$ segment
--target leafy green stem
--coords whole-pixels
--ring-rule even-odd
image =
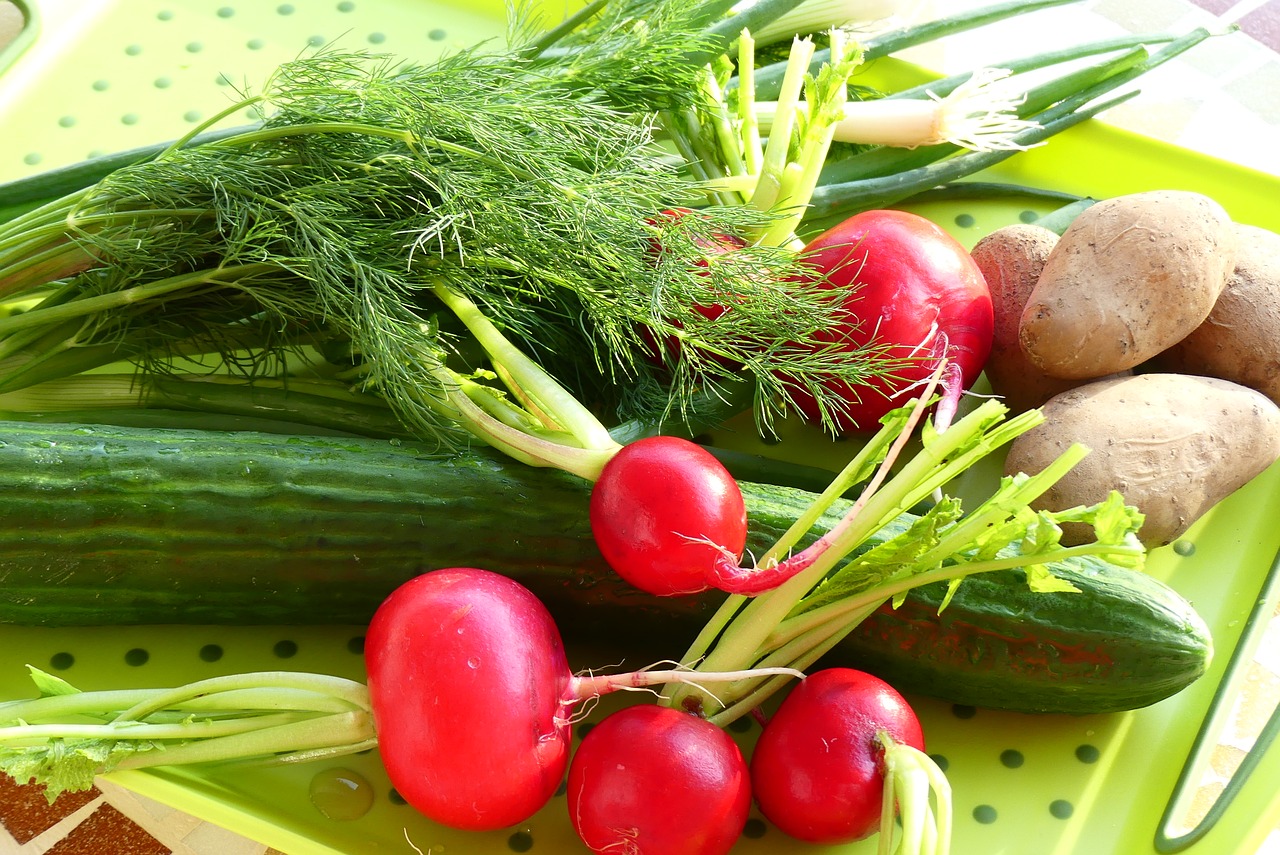
[[[38,311],[27,312],[0,318],[0,337],[32,327],[55,324],[73,318],[81,318],[91,315],[145,302],[194,288],[209,287],[220,288],[241,278],[259,273],[278,271],[279,266],[269,263],[256,263],[188,272],[124,289],[41,307]]]
[[[12,745],[37,744],[49,739],[76,740],[127,739],[140,741],[163,740],[187,740],[197,736],[203,739],[214,739],[297,722],[311,717],[296,713],[272,713],[245,718],[204,721],[194,724],[186,722],[157,724],[140,722],[130,722],[126,724],[24,724],[0,728],[0,740]]]
[[[472,301],[442,285],[436,285],[432,291],[463,323],[490,356],[519,387],[521,395],[533,400],[539,409],[551,416],[555,423],[570,433],[581,447],[586,449],[616,451],[619,446],[596,416],[542,368],[508,340],[478,308]]]
[[[1088,452],[1074,445],[1041,473],[1003,479],[999,488],[970,514],[958,517],[958,501],[947,499],[938,503],[906,533],[836,569],[836,565],[858,549],[868,536],[989,454],[1043,420],[1040,411],[1027,412],[1005,421],[1003,405],[991,399],[941,433],[924,426],[921,449],[886,479],[887,472],[913,429],[912,420],[887,420],[878,438],[891,441],[877,473],[841,520],[804,551],[785,560],[802,562],[803,569],[779,586],[749,601],[740,598],[725,602],[681,660],[709,670],[738,670],[756,665],[807,667],[878,605],[920,585],[1013,566],[1034,567],[1086,551],[1059,546],[1057,520],[1095,518],[1099,542],[1084,549],[1124,563],[1140,563],[1142,549],[1131,536],[1142,521],[1131,513],[1113,511],[1114,499],[1093,509],[1073,509],[1058,515],[1031,513],[1027,505],[1057,481]],[[777,687],[775,683],[730,686],[719,694],[729,708],[713,714],[721,721],[736,717]],[[675,705],[701,703],[677,687],[664,692],[664,702]],[[1053,579],[1028,571],[1029,584],[1038,590],[1056,589]],[[926,397],[913,402],[912,410],[922,410]],[[1021,544],[1002,555],[996,553],[1012,543]]]
[[[814,584],[813,576],[826,572],[840,556],[830,549],[829,532],[805,552],[810,566],[772,590],[749,601],[732,598],[723,603],[709,623],[717,628],[701,632],[681,660],[684,664],[698,663],[699,667],[721,670],[720,661],[746,661],[774,627]],[[892,463],[893,454],[904,446],[922,415],[923,403],[932,392],[940,373],[941,368],[921,396],[886,416],[885,425],[833,481],[844,488],[873,460],[879,463],[876,480],[869,484],[836,526],[845,529],[857,518]],[[802,533],[797,523],[791,527],[756,565],[767,566],[766,561],[777,562]],[[824,492],[804,517],[815,519],[833,503],[838,495],[834,489]],[[676,699],[667,693],[668,703]]]
[[[57,677],[29,668],[41,697],[0,705],[0,739],[5,745],[0,767],[22,781],[35,777],[46,782],[46,794],[52,801],[61,791],[87,789],[97,774],[120,769],[187,763],[288,760],[289,755],[312,756],[317,752],[351,753],[371,746],[375,738],[367,688],[361,683],[327,675],[272,671],[216,677],[169,689],[82,692]]]
[[[296,754],[300,760],[312,760],[317,750],[324,750],[327,756],[339,756],[357,753],[377,745],[372,715],[366,709],[344,712],[251,728],[242,732],[209,739],[199,739],[199,724],[190,732],[196,739],[167,747],[163,751],[131,754],[114,763],[114,769],[135,769],[161,765],[166,766],[205,763],[249,762],[282,763],[291,761]]]
[[[788,166],[791,141],[798,116],[800,100],[810,59],[814,53],[814,43],[808,39],[796,39],[792,45],[786,70],[777,99],[778,103],[775,120],[765,147],[761,171],[755,190],[747,204],[761,211],[771,210],[780,202],[785,172]]]

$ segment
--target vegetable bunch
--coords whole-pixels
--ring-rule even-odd
[[[616,689],[666,685],[637,728],[657,757],[685,739],[724,762],[713,827],[682,830],[699,854],[725,851],[741,829],[746,778],[719,726],[753,712],[879,606],[922,584],[1021,566],[1036,591],[1064,587],[1039,565],[1082,553],[1140,566],[1139,517],[1120,497],[1052,513],[1030,505],[1086,453],[1074,445],[1035,476],[1011,475],[980,506],[966,511],[942,489],[970,466],[1039,423],[1036,411],[1008,420],[996,401],[958,417],[954,400],[974,373],[961,364],[963,323],[911,342],[853,334],[876,317],[849,318],[858,283],[837,277],[847,258],[825,263],[803,238],[825,220],[892,203],[990,165],[1112,104],[1096,99],[1205,37],[1193,33],[1151,56],[1136,40],[1103,41],[894,94],[935,111],[980,96],[918,137],[839,136],[860,102],[888,102],[881,93],[852,92],[851,76],[864,62],[921,40],[1064,1],[1014,2],[853,43],[841,31],[793,40],[779,64],[758,63],[751,32],[799,3],[765,0],[729,15],[727,2],[596,2],[542,34],[515,28],[510,48],[461,51],[427,67],[329,50],[287,64],[227,116],[255,103],[268,115],[260,125],[204,139],[186,138],[0,224],[0,291],[14,311],[0,319],[0,397],[100,380],[92,372],[123,364],[140,368],[141,402],[174,405],[174,392],[152,399],[162,380],[194,389],[238,382],[255,391],[275,382],[293,422],[308,424],[330,406],[358,416],[380,413],[445,450],[478,439],[527,464],[559,467],[593,481],[592,524],[603,553],[636,586],[671,595],[717,586],[733,594],[672,669],[596,678],[571,673],[555,625],[528,592],[483,570],[456,567],[429,573],[392,595],[369,627],[366,686],[309,675],[245,675],[154,693],[83,693],[37,672],[42,698],[0,706],[0,756],[9,772],[46,781],[51,793],[82,786],[101,770],[183,762],[295,762],[380,747],[396,787],[431,818],[466,829],[517,823],[541,807],[567,773],[581,837],[599,852],[627,844],[669,817],[656,801],[624,832],[592,769],[609,767],[628,732],[583,755],[589,772],[570,770],[567,734],[577,704]],[[702,448],[669,436],[624,441],[609,429],[628,416],[696,422],[706,401],[722,416],[750,398],[759,423],[804,407],[831,432],[848,429],[859,391],[878,379],[891,385],[885,408],[853,426],[875,432],[794,528],[748,567],[741,566],[746,521],[735,483]],[[882,797],[855,827],[813,832],[819,840],[894,831],[894,804],[901,805],[906,852],[945,852],[950,818],[947,789],[904,712],[871,734],[827,733],[832,739],[869,738]],[[831,726],[823,709],[854,681],[805,676],[797,716],[778,714],[778,744],[761,764],[803,764],[786,731]],[[988,87],[1023,72],[1105,52],[1119,56],[997,99]],[[817,517],[856,483],[863,486],[847,517],[811,545],[791,554]],[[928,498],[933,504],[907,532],[859,555],[868,536]],[[765,798],[783,816],[830,807],[796,805],[798,788],[774,787]],[[1089,543],[1063,546],[1064,523],[1088,526]],[[990,337],[990,302],[973,338]],[[838,230],[826,246],[865,240]],[[680,776],[691,770],[655,766],[646,774]],[[946,405],[929,421],[939,387]],[[900,461],[913,437],[922,450]]]
[[[54,677],[32,671],[43,697],[0,705],[0,767],[19,778],[43,781],[49,794],[86,787],[102,771],[160,765],[221,762],[289,763],[341,756],[377,745],[396,789],[429,818],[462,829],[498,828],[521,821],[542,808],[567,773],[578,831],[596,852],[620,844],[623,835],[672,834],[670,811],[660,797],[626,813],[632,824],[619,827],[614,785],[591,768],[618,768],[617,750],[646,758],[636,767],[651,783],[630,776],[628,792],[703,786],[723,807],[679,826],[680,851],[704,855],[726,851],[741,830],[746,777],[769,780],[762,803],[779,824],[808,839],[835,841],[882,831],[886,847],[895,834],[895,803],[903,812],[903,852],[946,852],[951,803],[945,778],[929,759],[905,701],[875,681],[805,670],[874,608],[918,585],[1009,567],[1024,567],[1034,590],[1061,590],[1064,585],[1039,566],[1073,555],[1092,554],[1138,568],[1145,553],[1133,537],[1142,520],[1115,495],[1099,506],[1056,513],[1032,512],[1027,505],[1084,454],[1076,447],[1037,477],[1009,477],[989,500],[965,515],[956,500],[944,499],[901,535],[852,558],[868,534],[1040,420],[1034,411],[1005,422],[1001,404],[990,402],[940,433],[924,426],[924,449],[891,475],[897,457],[923,416],[930,389],[894,417],[761,560],[762,567],[777,561],[852,482],[868,483],[840,523],[800,553],[804,567],[779,588],[754,598],[731,597],[675,668],[618,674],[572,673],[555,623],[531,592],[503,576],[468,567],[430,571],[396,590],[377,611],[365,639],[368,686],[319,675],[237,674],[167,690],[80,692]],[[770,771],[781,763],[799,776],[810,762],[830,762],[828,752],[790,749],[804,733],[870,747],[861,760],[840,766],[851,780],[814,805]],[[578,704],[621,689],[665,685],[658,712],[624,712],[570,760],[568,730]],[[781,746],[761,752],[762,772],[749,772],[719,727],[753,711],[797,676],[808,689],[788,699],[765,727],[765,739]],[[838,731],[843,717],[829,705],[870,704],[883,713],[858,719],[873,726],[872,733]],[[1068,520],[1093,526],[1097,541],[1072,548],[1060,545],[1061,524]],[[841,824],[804,818],[835,813],[863,819]],[[722,783],[707,783],[707,762],[723,766]],[[648,716],[634,731],[620,726],[635,716]],[[843,801],[852,790],[856,811]]]

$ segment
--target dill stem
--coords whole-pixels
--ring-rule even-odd
[[[533,466],[558,468],[592,482],[597,480],[612,451],[608,449],[586,449],[532,434],[527,430],[511,426],[488,412],[462,389],[457,380],[447,368],[440,364],[437,370],[445,386],[445,401],[455,409],[454,416],[472,433],[496,449],[518,461]]]
[[[12,235],[24,236],[32,230],[51,224],[65,224],[66,217],[88,193],[90,189],[86,188],[62,197],[54,199],[0,224],[0,249]]]
[[[62,219],[43,223],[36,228],[19,231],[9,238],[0,238],[0,256],[18,251],[30,244],[40,245],[42,241],[58,238],[65,239],[69,234],[99,230],[104,227],[117,225],[133,227],[135,223],[153,219],[195,219],[212,214],[209,210],[200,208],[166,209],[143,207],[78,215],[71,206]]]
[[[382,398],[352,391],[342,384],[261,378],[247,380],[221,375],[193,376],[138,376],[133,373],[98,373],[59,377],[0,394],[0,412],[53,414],[87,412],[95,422],[107,411],[162,410],[183,415],[169,417],[169,421],[198,428],[220,423],[219,417],[266,420],[330,432],[384,438],[403,438],[411,435]]]
[[[256,104],[262,103],[266,98],[262,94],[244,99],[227,107],[195,126],[182,136],[174,140],[164,149],[157,154],[156,158],[162,158],[193,143],[199,137],[227,118]],[[235,136],[241,129],[231,129],[230,133]]]
[[[42,248],[27,254],[19,261],[0,267],[0,295],[8,296],[22,294],[99,266],[101,261],[81,245],[65,239],[61,241],[44,244]]]
[[[432,291],[463,323],[484,348],[494,362],[499,363],[520,388],[522,394],[530,398],[559,425],[571,434],[584,449],[615,450],[619,447],[605,427],[594,414],[531,359],[516,347],[489,321],[472,301],[442,285],[435,285]]]
[[[592,0],[568,16],[559,23],[545,31],[521,51],[521,55],[532,58],[544,52],[554,44],[573,32],[599,13],[607,4],[609,0]]]
[[[410,145],[416,140],[414,134],[407,129],[381,126],[355,122],[332,121],[266,126],[260,126],[230,137],[209,142],[205,145],[210,148],[233,148],[286,138],[311,134],[350,134],[384,138]]]
[[[124,307],[200,286],[224,286],[233,282],[238,278],[262,272],[272,272],[279,269],[277,265],[265,262],[189,272],[120,290],[83,298],[6,317],[0,319],[0,336],[6,336],[12,332]]]

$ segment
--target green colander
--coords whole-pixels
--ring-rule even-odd
[[[915,699],[933,753],[944,763],[954,789],[956,855],[1129,855],[1181,851],[1202,855],[1255,852],[1280,820],[1280,751],[1264,751],[1279,726],[1263,709],[1259,725],[1239,734],[1240,687],[1258,683],[1252,657],[1263,650],[1280,588],[1272,568],[1280,543],[1280,468],[1272,469],[1222,504],[1176,544],[1153,552],[1149,569],[1195,603],[1214,632],[1218,655],[1208,676],[1172,699],[1128,714],[1083,717],[1019,715]],[[328,43],[425,60],[454,47],[503,36],[505,10],[496,0],[266,0],[29,0],[21,5],[34,25],[0,57],[0,181],[178,136],[254,88],[278,63]],[[396,800],[374,752],[340,761],[290,769],[194,771],[190,769],[116,773],[116,782],[295,855],[431,852],[435,855],[583,851],[571,832],[562,796],[522,826],[487,834],[462,834],[434,826]],[[0,627],[0,698],[26,696],[25,664],[49,669],[84,689],[166,685],[225,673],[284,668],[363,678],[358,627],[196,627],[176,626],[56,630]],[[1097,197],[1169,187],[1213,195],[1240,221],[1280,230],[1280,181],[1091,122],[1007,162],[992,177]],[[969,245],[995,227],[1044,213],[1031,205],[1008,201],[934,204],[917,208]],[[735,853],[874,853],[875,840],[838,848],[802,846],[753,816]],[[836,467],[849,449],[805,434],[764,448],[738,434],[724,440],[747,450]],[[919,69],[884,60],[870,71],[886,79],[919,77]],[[1224,769],[1215,748],[1226,743],[1241,762]],[[541,12],[550,23],[564,12],[559,2],[546,0]],[[606,665],[578,650],[580,667]],[[735,733],[749,745],[754,724]]]

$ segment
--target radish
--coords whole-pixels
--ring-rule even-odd
[[[814,672],[795,685],[766,724],[753,752],[750,768],[754,795],[763,814],[782,831],[796,838],[820,844],[862,840],[878,830],[887,836],[883,852],[893,831],[895,806],[901,810],[903,823],[901,852],[935,852],[938,841],[949,839],[950,813],[949,786],[941,771],[924,752],[924,739],[920,723],[906,700],[887,683],[869,674],[848,668],[831,668]],[[936,792],[937,808],[929,804],[929,788]]]
[[[504,576],[475,569],[446,569],[419,576],[395,590],[374,615],[366,634],[365,653],[370,696],[380,751],[391,782],[408,803],[432,819],[453,828],[498,829],[528,818],[552,796],[562,777],[568,761],[568,714],[573,702],[570,671],[556,624],[532,593]]]
[[[549,414],[547,425],[538,429],[506,423],[465,394],[458,393],[452,401],[471,428],[490,445],[525,464],[561,468],[593,483],[590,510],[592,533],[613,570],[636,587],[655,596],[671,596],[694,593],[716,587],[734,593],[735,577],[747,572],[737,566],[745,549],[747,523],[741,490],[729,472],[709,451],[686,439],[661,435],[643,438],[624,445],[616,442],[596,416],[508,341],[464,296],[437,288],[437,294],[505,369],[509,386],[538,413]],[[750,583],[758,589],[765,580],[753,579]]]
[[[667,595],[695,593],[712,586],[719,564],[737,568],[745,548],[747,529],[745,504],[738,484],[713,455],[697,444],[674,437],[658,436],[637,441],[621,448],[606,464],[591,492],[589,509],[592,532],[602,554],[614,571],[641,590]]]
[[[504,575],[473,568],[449,568],[423,574],[398,587],[378,609],[366,633],[365,654],[370,700],[379,749],[391,783],[409,804],[436,822],[462,830],[492,830],[523,821],[544,806],[564,778],[568,766],[571,716],[578,702],[620,689],[648,686],[687,679],[690,671],[645,670],[618,675],[576,676],[570,672],[558,627],[540,600],[531,591]],[[699,676],[699,681],[735,680],[752,671]],[[794,669],[779,669],[774,673],[800,676]]]
[[[574,754],[568,775],[567,798],[570,819],[577,834],[594,853],[630,852],[648,855],[721,855],[728,852],[743,831],[751,806],[750,771],[738,746],[724,730],[699,717],[667,707],[647,704],[625,707],[607,716],[589,731]]]
[[[854,215],[811,240],[803,250],[803,261],[833,289],[842,289],[847,322],[816,337],[819,343],[836,343],[851,351],[879,343],[885,359],[896,364],[891,376],[876,377],[858,385],[835,379],[823,383],[847,403],[843,411],[832,413],[842,431],[876,430],[883,415],[904,404],[943,359],[949,362],[934,423],[940,430],[950,424],[963,391],[969,388],[980,374],[992,345],[994,322],[992,299],[981,272],[965,248],[936,224],[916,214],[893,210],[872,210]],[[793,396],[800,413],[814,421],[823,414],[812,394],[797,388]]]

